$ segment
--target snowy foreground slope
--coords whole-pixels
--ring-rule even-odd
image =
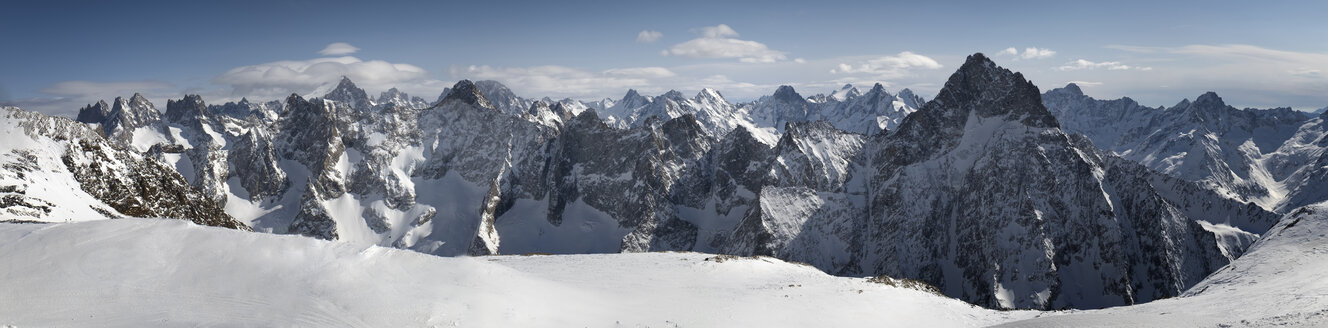
[[[1179,297],[1139,305],[1088,311],[1078,311],[1060,316],[1050,316],[1007,324],[1012,327],[1155,326],[1164,327],[1265,326],[1328,327],[1328,279],[1322,278],[1328,270],[1328,201],[1300,208],[1290,213],[1249,249],[1245,255],[1214,273]]]
[[[124,219],[57,224],[0,224],[0,325],[31,326],[318,326],[389,327],[424,326],[563,327],[828,326],[980,326],[1032,317],[1039,312],[1025,311],[997,312],[919,290],[888,286],[863,279],[830,276],[810,267],[767,258],[738,258],[716,261],[701,253],[660,253],[536,256],[438,257],[404,250],[198,226],[179,220]]]

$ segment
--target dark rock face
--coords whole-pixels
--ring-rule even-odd
[[[168,100],[166,113],[164,119],[168,122],[185,125],[207,120],[210,114],[206,105],[200,96],[196,95],[186,95],[182,100]]]
[[[339,110],[334,105],[318,100],[308,101],[296,95],[291,95],[287,100],[286,108],[291,115],[280,123],[280,134],[276,137],[283,150],[281,158],[295,160],[309,169],[313,175],[309,179],[301,201],[300,212],[294,217],[288,232],[324,239],[336,239],[338,235],[335,221],[328,215],[328,208],[319,201],[340,197],[346,192],[346,188],[339,176],[341,172],[335,167],[346,148],[343,142],[342,127],[347,125],[338,117]]]
[[[271,137],[261,130],[254,130],[243,135],[241,139],[231,145],[232,149],[230,162],[235,168],[231,173],[233,177],[238,177],[250,200],[258,200],[278,195],[285,192],[290,184],[285,173],[278,165],[279,158]]]
[[[104,101],[100,101],[95,104],[90,104],[81,109],[80,110],[75,121],[86,123],[103,123],[110,112],[110,105]]]
[[[82,139],[76,146],[72,145],[63,158],[66,167],[80,183],[83,190],[93,195],[126,216],[181,218],[188,219],[198,224],[245,230],[251,230],[247,226],[226,214],[220,205],[198,192],[171,168],[158,162],[135,158],[124,153],[105,150],[106,144]],[[106,154],[116,154],[112,158]],[[107,165],[114,162],[120,165]]]
[[[474,83],[468,80],[462,80],[457,83],[451,88],[449,93],[440,101],[440,105],[450,100],[468,104],[473,104],[480,107],[497,109],[487,98]]]

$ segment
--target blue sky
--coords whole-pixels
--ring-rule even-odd
[[[259,100],[278,99],[292,92],[308,94],[346,74],[372,94],[394,87],[430,100],[460,78],[500,80],[525,97],[618,98],[631,87],[653,95],[673,89],[691,93],[708,86],[719,90],[732,100],[751,100],[788,83],[806,95],[830,91],[844,84],[884,83],[890,91],[907,88],[931,97],[967,54],[983,51],[1004,66],[1022,72],[1045,91],[1077,80],[1088,95],[1100,98],[1131,97],[1149,106],[1168,105],[1214,90],[1238,108],[1288,106],[1306,110],[1328,106],[1328,19],[1328,1],[1267,1],[1262,3],[1139,1],[1084,2],[1080,1],[860,2],[512,2],[490,1],[440,2],[373,2],[257,1],[197,2],[9,1],[0,15],[0,33],[6,46],[0,52],[0,102],[69,117],[83,104],[141,92],[159,106],[186,93],[200,94],[211,104],[248,97]]]

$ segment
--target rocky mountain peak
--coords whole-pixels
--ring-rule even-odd
[[[686,97],[680,92],[676,90],[671,90],[659,96],[662,98],[673,100],[678,102],[685,101]]]
[[[642,106],[648,103],[649,99],[641,95],[634,89],[629,89],[622,99],[618,103],[621,107],[628,108],[633,108]]]
[[[870,88],[869,93],[884,93],[885,91],[884,86],[880,83],[875,83],[871,89]]]
[[[485,108],[496,109],[490,101],[480,90],[474,82],[463,79],[450,88],[451,92],[443,99],[441,103],[446,103],[450,101],[458,101],[463,103]]]
[[[179,100],[168,100],[165,118],[168,122],[179,122],[202,119],[206,118],[208,109],[200,95],[187,95]]]
[[[149,101],[143,96],[139,93],[134,93],[134,95],[130,98],[129,103],[131,107],[140,108],[150,107],[153,106],[150,101]]]
[[[1054,117],[1041,101],[1041,94],[1037,87],[1025,78],[1021,73],[1013,72],[997,65],[980,52],[969,56],[966,61],[949,79],[936,98],[941,108],[963,111],[974,111],[982,117],[1004,116],[1012,120],[1018,120],[1027,125],[1035,127],[1054,127],[1058,125]]]
[[[369,107],[369,98],[367,94],[363,89],[359,88],[347,77],[343,76],[337,87],[322,97],[325,99],[336,101],[348,104],[357,109],[364,109]]]
[[[1070,93],[1070,94],[1079,96],[1083,96],[1084,94],[1079,86],[1075,83],[1068,83],[1065,87],[1061,88],[1066,92]]]
[[[552,109],[547,102],[542,100],[538,100],[533,102],[528,110],[528,113],[536,115],[541,112],[552,111]]]
[[[396,99],[406,100],[409,96],[394,87],[388,90],[381,93],[378,100],[382,101]]]
[[[114,130],[124,128],[131,129],[152,124],[160,119],[160,114],[155,108],[152,103],[140,94],[136,94],[128,100],[121,97],[117,97],[111,110],[106,116],[107,121],[103,126],[108,135]]]
[[[806,99],[796,92],[793,87],[786,85],[781,85],[777,89],[773,95],[773,97],[777,100],[785,102],[806,102]]]
[[[1194,107],[1207,110],[1222,109],[1228,108],[1227,106],[1221,97],[1216,94],[1215,92],[1209,91],[1198,97],[1193,103]]]
[[[116,97],[113,101],[113,103],[111,111],[112,113],[117,112],[122,112],[126,110],[129,105],[127,100],[122,97]]]
[[[76,118],[76,121],[87,123],[103,123],[109,114],[112,107],[103,100],[99,100],[96,104],[90,104],[82,108],[79,112]]]

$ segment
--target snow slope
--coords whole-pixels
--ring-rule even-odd
[[[72,172],[66,170],[61,158],[69,146],[69,141],[59,141],[34,132],[30,136],[23,124],[47,123],[54,131],[63,127],[72,135],[84,134],[89,138],[96,138],[93,131],[66,119],[39,119],[39,114],[23,111],[13,107],[0,108],[0,141],[0,174],[0,221],[31,221],[54,222],[104,219],[110,216],[104,213],[115,213],[113,209],[83,190]]]
[[[0,325],[32,326],[97,327],[159,325],[182,326],[310,326],[399,327],[409,326],[514,327],[547,326],[557,327],[830,326],[978,326],[1031,317],[1037,312],[1000,312],[988,310],[922,291],[869,282],[865,279],[830,276],[810,267],[767,258],[731,258],[716,260],[699,253],[660,253],[542,256],[437,257],[409,251],[292,236],[250,233],[199,226],[176,220],[121,219],[59,224],[0,224],[0,295]]]
[[[1265,326],[1328,327],[1328,280],[1323,279],[1323,273],[1328,271],[1328,202],[1303,207],[1291,212],[1250,248],[1246,254],[1214,273],[1179,297],[1133,306],[1074,312],[1068,314],[1011,323],[1013,327],[1156,326],[1161,327]]]

